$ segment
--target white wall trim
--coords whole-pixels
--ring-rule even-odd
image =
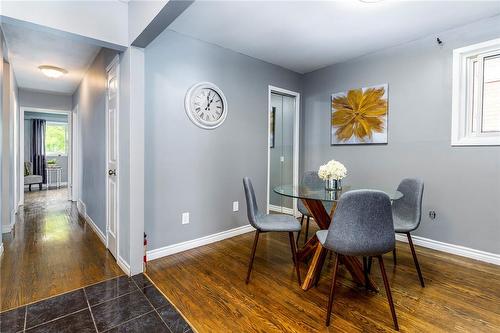
[[[174,254],[205,245],[216,242],[256,230],[250,225],[245,225],[243,226],[231,229],[221,232],[199,238],[175,244],[147,251],[147,260],[149,261]]]
[[[11,223],[6,225],[2,225],[2,233],[10,233],[14,226],[14,222],[13,224],[11,220]]]
[[[458,245],[451,244],[438,241],[426,238],[419,236],[412,236],[413,244],[439,251],[457,255],[493,264],[500,265],[500,254],[496,254],[474,249]],[[408,242],[406,235],[400,234],[396,234],[396,240],[404,242]]]
[[[267,139],[266,143],[267,147],[267,203],[266,201],[267,214],[270,210],[270,194],[272,190],[270,188],[270,182],[271,162],[270,164],[271,151],[269,146],[270,132],[270,115],[272,111],[271,100],[271,94],[274,93],[291,96],[295,97],[295,106],[294,129],[293,156],[293,186],[299,186],[299,158],[300,150],[299,152],[300,144],[300,113],[301,97],[300,93],[285,89],[270,85],[268,87],[268,124]],[[293,205],[295,213],[291,215],[296,215],[298,211],[297,206],[297,198],[293,198]]]
[[[0,257],[1,257],[4,251],[4,248],[3,243],[0,242]]]
[[[131,274],[130,270],[130,266],[122,257],[118,255],[117,263],[120,268],[124,271],[126,275],[130,276]]]
[[[105,246],[106,246],[107,243],[105,234],[100,230],[90,216],[87,215],[86,210],[86,206],[80,199],[77,203],[77,207],[78,211],[80,214],[85,220],[93,230]]]
[[[295,214],[295,213],[294,209],[280,206],[273,205],[269,204],[269,211],[272,211],[286,214],[294,216]]]

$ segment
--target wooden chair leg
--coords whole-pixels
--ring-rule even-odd
[[[369,273],[368,268],[368,257],[363,257],[363,269],[365,281],[365,288],[368,289],[369,285],[368,277]]]
[[[296,271],[299,286],[303,285],[302,284],[301,278],[300,275],[300,271],[299,262],[297,258],[297,253],[295,241],[293,232],[289,232],[289,237],[292,253],[293,260]]]
[[[333,274],[328,303],[327,310],[326,322],[326,326],[329,326],[330,324],[331,312],[332,310],[334,293],[336,281],[338,268],[339,259],[337,253],[335,253],[334,256],[334,265]]]
[[[397,264],[396,248],[394,248],[392,254],[393,252],[393,261],[395,267]]]
[[[306,222],[306,226],[305,235],[304,243],[305,245],[308,240],[308,234],[309,226],[310,218],[308,215]]]
[[[250,283],[249,282],[251,272],[253,264],[255,254],[260,233],[259,230],[256,230],[253,246],[250,258],[250,260],[247,275],[246,280],[246,284]]]
[[[407,236],[408,240],[412,254],[413,258],[416,268],[420,282],[421,286],[424,287],[425,287],[424,279],[423,278],[418,261],[417,257],[412,240],[410,233],[408,231]]]
[[[300,222],[301,226],[301,230],[298,232],[296,242],[296,246],[298,246],[300,236],[302,229],[304,217],[304,215],[302,214]]]
[[[383,279],[385,289],[392,316],[395,329],[395,330],[399,331],[399,327],[398,325],[397,318],[394,305],[390,288],[385,269],[382,256],[377,256],[378,259]]]

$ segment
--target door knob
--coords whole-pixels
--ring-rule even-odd
[[[111,176],[116,176],[116,169],[110,170],[112,169],[108,170],[108,175]]]

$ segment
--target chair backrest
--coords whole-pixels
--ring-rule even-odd
[[[259,211],[252,183],[249,177],[244,177],[243,179],[243,183],[244,187],[247,206],[247,213],[248,219],[250,223],[253,227],[257,228],[256,222]]]
[[[33,173],[33,165],[31,161],[25,161],[24,164],[24,176],[32,175]]]
[[[307,186],[316,186],[314,187],[320,186],[324,186],[324,181],[319,178],[317,171],[307,171],[303,173],[302,180],[302,185]]]
[[[320,187],[320,188],[325,186],[324,181],[319,178],[317,171],[305,171],[302,176],[301,185],[303,186]],[[299,211],[303,214],[309,215],[309,213],[307,209],[303,203],[302,200],[299,199],[297,203],[297,207]],[[330,213],[331,208],[333,203],[329,202],[323,202],[323,204],[327,212]]]
[[[415,229],[420,224],[423,193],[424,189],[424,183],[421,179],[413,178],[406,178],[401,181],[397,190],[403,193],[403,198],[394,201],[393,206],[393,212],[395,216],[407,222],[412,222],[410,223]]]
[[[325,246],[341,254],[349,255],[370,256],[374,256],[383,254],[393,250],[395,245],[395,236],[392,215],[390,198],[387,194],[381,191],[371,190],[355,190],[344,193],[339,200],[333,219],[328,231]]]

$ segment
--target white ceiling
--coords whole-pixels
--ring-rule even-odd
[[[16,26],[8,24],[1,24],[3,29],[9,52],[9,60],[13,68],[18,85],[21,88],[67,94],[72,94],[77,88],[89,66],[97,54],[100,48],[96,46],[79,42],[45,32],[40,32],[24,27]],[[69,72],[60,78],[52,79],[45,76],[37,67],[41,65],[48,65],[60,67],[65,69]]]
[[[367,3],[356,0],[334,2],[328,1],[197,1],[182,14],[169,28],[175,31],[302,73],[306,73],[323,67],[406,42],[484,18],[500,14],[500,1],[383,1],[376,3]]]

